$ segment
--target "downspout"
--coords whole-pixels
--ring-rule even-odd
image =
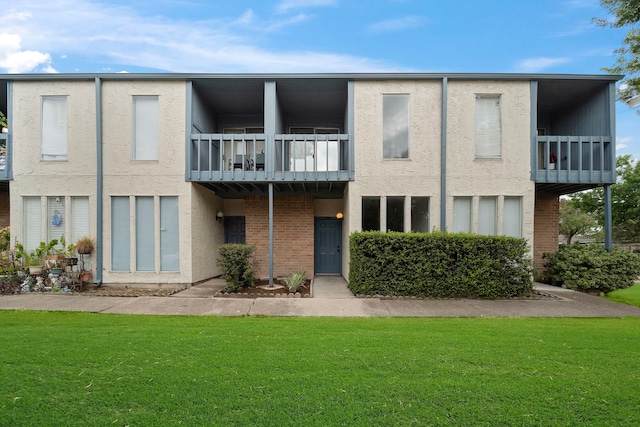
[[[442,80],[442,107],[441,130],[441,173],[440,180],[441,184],[440,217],[440,231],[446,231],[446,212],[447,214],[446,205],[447,196],[446,175],[446,168],[447,128],[447,120],[448,80],[446,76]]]
[[[95,78],[96,96],[96,146],[97,166],[96,181],[97,185],[96,192],[96,210],[97,208],[96,218],[96,285],[100,287],[102,283],[103,261],[103,154],[102,150],[103,146],[102,133],[102,82],[100,78]]]

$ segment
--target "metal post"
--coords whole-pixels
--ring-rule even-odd
[[[274,283],[273,282],[273,252],[274,248],[273,239],[273,183],[269,183],[268,189],[269,195],[269,286],[272,287]]]
[[[612,211],[611,188],[611,184],[604,185],[604,221],[605,245],[605,249],[610,252],[612,249]]]
[[[448,80],[445,76],[442,81],[442,93],[441,142],[441,187],[440,191],[441,195],[440,206],[440,231],[446,231],[446,212],[447,214],[446,205],[447,197],[446,174],[446,159],[447,139],[446,135],[447,131],[447,102],[448,96],[447,92],[448,86]]]

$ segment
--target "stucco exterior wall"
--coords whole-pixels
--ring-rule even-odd
[[[199,185],[192,185],[191,207],[190,212],[181,212],[181,221],[191,225],[191,243],[184,252],[184,257],[191,262],[192,273],[191,282],[197,282],[222,274],[221,270],[217,265],[218,251],[219,245],[224,244],[224,223],[216,220],[216,213],[223,210],[224,200],[217,196],[212,192]]]
[[[447,123],[447,228],[453,226],[453,196],[475,196],[474,201],[472,230],[477,230],[477,196],[518,196],[523,198],[523,220],[522,227],[523,237],[533,243],[533,225],[535,185],[530,176],[530,82],[454,81],[448,85]],[[475,100],[476,94],[493,94],[501,96],[502,151],[500,159],[475,159]],[[498,201],[498,234],[502,234],[502,203]]]
[[[102,86],[103,106],[103,136],[105,217],[104,230],[104,283],[191,283],[193,279],[193,266],[188,256],[193,244],[192,228],[189,219],[192,206],[192,184],[184,181],[185,152],[184,147],[185,115],[175,113],[185,111],[186,91],[184,82],[162,81],[105,81]],[[159,241],[156,237],[156,272],[135,272],[135,196],[155,196],[156,208],[155,227],[159,230],[159,210],[157,206],[158,196],[177,196],[179,200],[180,227],[179,234],[180,272],[159,272]],[[158,160],[132,160],[133,116],[133,97],[137,95],[159,95],[159,125]],[[129,272],[111,272],[111,200],[112,196],[131,196],[131,267]]]
[[[26,196],[54,196],[58,197],[81,196],[89,196],[89,223],[91,236],[96,237],[96,131],[95,86],[93,81],[50,82],[14,82],[13,87],[14,116],[12,129],[14,146],[13,161],[13,180],[10,185],[10,203],[12,242],[23,241],[23,207],[22,198]],[[42,96],[58,95],[67,97],[68,155],[65,161],[50,161],[41,160],[42,122]],[[47,215],[42,215],[42,240],[47,241]],[[65,235],[70,236],[70,231],[68,221],[65,225]],[[46,212],[46,199],[43,199],[42,213]],[[90,259],[95,270],[95,252]]]
[[[440,80],[431,81],[356,81],[354,94],[355,138],[355,160],[356,180],[348,185],[348,207],[349,217],[347,234],[361,229],[362,204],[361,196],[417,196],[430,198],[430,226],[439,225],[440,181],[440,161],[442,84]],[[409,159],[383,159],[383,94],[409,94]],[[386,222],[384,201],[381,201],[381,227],[384,231]],[[410,223],[410,216],[405,215],[405,229]]]

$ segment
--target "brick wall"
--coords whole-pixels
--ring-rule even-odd
[[[10,225],[10,195],[7,193],[0,193],[0,228],[6,227]]]
[[[543,265],[542,254],[545,252],[555,252],[558,248],[559,220],[559,197],[554,195],[543,195],[536,193],[535,201],[534,222],[534,239],[533,250],[536,269],[539,272],[543,270]]]
[[[309,277],[313,275],[314,267],[314,197],[302,196],[275,196],[274,201],[274,277],[281,277],[303,268]],[[255,269],[256,277],[268,277],[269,267],[268,198],[263,196],[253,196],[245,199],[246,243],[256,247],[256,258]]]

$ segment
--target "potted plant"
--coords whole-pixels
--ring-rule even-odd
[[[76,243],[75,248],[78,254],[82,254],[85,255],[90,254],[93,252],[94,248],[93,241],[91,237],[85,236],[79,239]]]
[[[0,126],[2,129],[2,133],[8,133],[8,126],[7,119],[5,115],[1,110],[0,113]]]
[[[16,259],[20,259],[29,270],[29,274],[38,274],[42,273],[43,265],[43,257],[46,250],[46,246],[44,242],[40,242],[40,245],[34,250],[28,253],[26,251],[23,246],[19,243],[16,244]]]
[[[56,239],[52,239],[45,245],[42,241],[40,246],[44,245],[45,263],[48,268],[58,268],[52,266],[56,265],[64,259],[63,253],[64,251],[64,244],[62,247],[58,247],[59,241]],[[65,239],[63,236],[61,240]]]

